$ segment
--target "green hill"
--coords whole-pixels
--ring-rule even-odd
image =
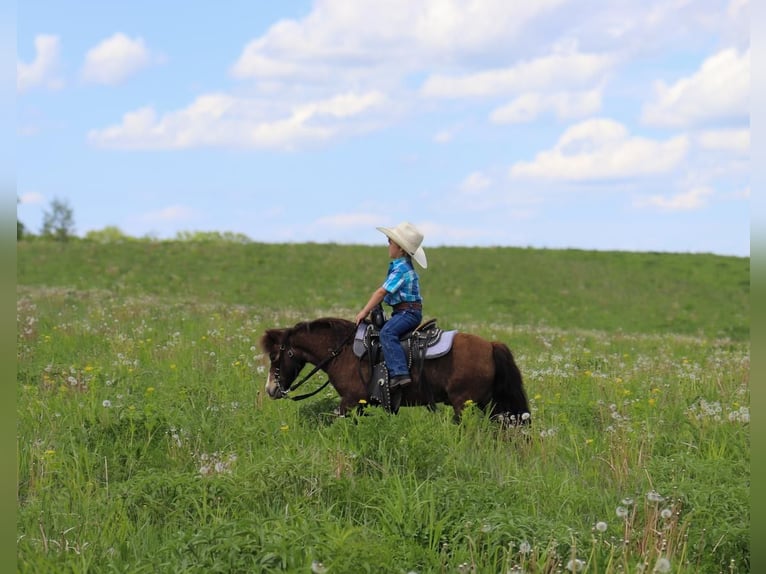
[[[439,247],[428,249],[429,269],[420,272],[426,317],[437,317],[445,327],[485,323],[573,328],[632,333],[673,333],[742,340],[749,338],[750,258],[695,254],[608,252],[511,248],[473,248]],[[152,295],[278,309],[290,308],[311,317],[333,313],[351,318],[384,277],[388,259],[384,246],[355,246],[331,244],[276,244],[175,241],[130,241],[119,243],[21,241],[17,250],[17,283],[21,286],[60,286],[81,290],[108,290],[120,296]]]

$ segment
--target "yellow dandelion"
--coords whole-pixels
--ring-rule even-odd
[[[649,406],[653,406],[652,407],[656,405],[656,400],[655,398],[651,398],[647,400],[649,401],[648,402]]]
[[[585,442],[586,445],[590,445],[595,441],[591,438],[587,438]]]
[[[618,377],[617,376],[616,381],[617,384],[621,384],[623,381],[624,380],[620,377]]]
[[[366,405],[367,403],[368,402],[364,399],[360,399],[358,402],[358,404],[362,405]]]
[[[588,370],[587,370],[584,372],[585,376],[589,377],[593,375],[592,371]]]
[[[469,399],[465,401],[464,405],[465,407],[469,407],[475,404],[473,400]]]
[[[175,363],[171,363],[173,364],[170,364],[170,368],[171,370],[175,370],[177,369],[177,365]]]
[[[280,426],[280,430],[284,432],[285,432],[289,430],[289,425],[285,424],[284,424]]]
[[[152,394],[155,390],[155,388],[151,386],[147,388],[146,391],[147,394]]]
[[[535,400],[539,400],[542,399],[542,395],[538,393],[536,394],[535,394],[534,398]]]
[[[48,449],[44,452],[45,456],[51,456],[55,455],[56,451],[53,449]]]
[[[623,391],[623,395],[626,396],[628,396],[632,394],[632,391],[628,389],[624,389]]]

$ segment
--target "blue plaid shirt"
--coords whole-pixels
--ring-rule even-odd
[[[422,302],[419,286],[419,278],[409,258],[405,257],[401,257],[391,261],[389,267],[386,279],[382,286],[387,291],[387,295],[384,298],[384,302],[392,306],[402,302]]]

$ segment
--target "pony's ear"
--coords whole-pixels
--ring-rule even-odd
[[[267,354],[271,353],[276,346],[278,346],[286,329],[268,329],[261,338],[260,345],[262,351]]]

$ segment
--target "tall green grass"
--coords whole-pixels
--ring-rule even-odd
[[[422,274],[429,309],[446,324],[509,343],[524,374],[534,425],[524,431],[501,429],[472,407],[456,425],[449,410],[404,409],[397,417],[369,408],[366,415],[337,419],[331,414],[338,398],[329,390],[301,404],[264,398],[265,362],[256,344],[264,329],[326,314],[353,315],[381,275],[380,249],[336,246],[66,245],[21,244],[18,250],[18,570],[22,572],[481,572],[747,572],[749,567],[749,359],[746,260],[705,256],[441,248],[429,251],[432,268]],[[565,284],[573,295],[565,304],[557,301]],[[669,313],[687,306],[687,323]],[[512,268],[526,270],[527,282],[513,277]]]

